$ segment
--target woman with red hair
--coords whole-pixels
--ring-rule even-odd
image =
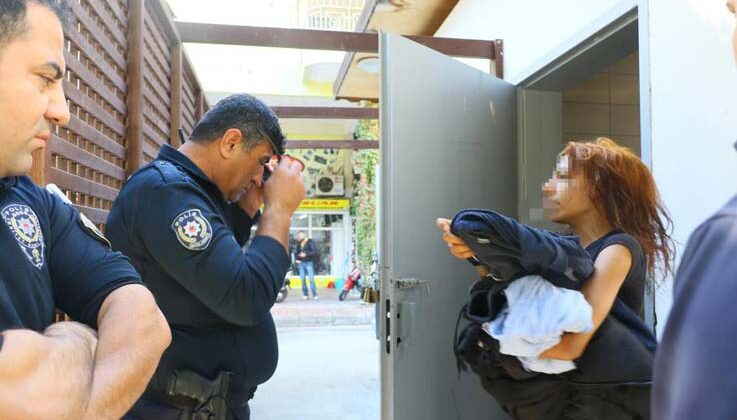
[[[600,138],[592,142],[569,142],[560,154],[551,178],[543,185],[543,206],[546,219],[566,226],[570,233],[579,237],[581,244],[591,256],[595,267],[593,275],[583,284],[581,291],[593,310],[593,330],[581,333],[567,333],[562,336],[560,343],[544,351],[539,358],[574,360],[580,357],[618,298],[642,318],[644,311],[643,297],[646,287],[653,287],[657,271],[664,275],[670,272],[673,247],[668,231],[672,222],[659,197],[653,177],[645,164],[628,149],[607,138]],[[440,218],[438,222],[452,255],[464,260],[473,257],[473,253],[460,237],[450,234],[450,220]]]
[[[565,334],[559,344],[543,353],[540,357],[569,360],[578,358],[608,313],[617,297],[642,317],[644,308],[643,301],[645,287],[653,288],[658,268],[664,276],[670,272],[673,248],[668,230],[672,222],[659,197],[653,177],[645,164],[629,150],[606,138],[600,138],[592,143],[569,142],[561,154],[552,177],[543,187],[545,219],[566,225],[591,255],[595,264],[595,272],[583,286],[581,291],[593,309],[594,330],[586,333]]]

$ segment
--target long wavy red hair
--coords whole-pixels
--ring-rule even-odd
[[[620,145],[608,138],[599,138],[592,142],[569,142],[560,155],[568,156],[572,171],[582,171],[586,180],[590,200],[601,214],[617,229],[635,237],[641,245],[647,260],[648,272],[653,276],[657,267],[661,267],[664,276],[672,272],[672,261],[674,253],[673,241],[670,235],[672,228],[672,220],[660,197],[652,175],[648,167],[629,149]]]

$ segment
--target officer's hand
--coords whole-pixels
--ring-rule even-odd
[[[474,256],[474,252],[468,247],[462,239],[457,236],[453,235],[450,231],[451,220],[443,218],[439,218],[435,221],[437,226],[443,233],[443,239],[448,245],[450,253],[457,258],[465,260]]]
[[[268,180],[264,185],[264,200],[266,208],[275,208],[279,211],[283,211],[292,214],[297,208],[305,195],[304,181],[302,174],[302,164],[298,161],[285,156],[274,170]]]
[[[256,213],[264,202],[264,184],[259,182],[259,185],[253,184],[247,188],[239,200],[238,204],[241,209],[252,218],[254,217]]]

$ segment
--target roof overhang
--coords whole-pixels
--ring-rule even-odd
[[[381,31],[391,32],[403,35],[417,35],[432,36],[442,24],[458,2],[458,0],[366,0],[363,12],[354,31],[359,32],[375,33]],[[359,66],[359,62],[367,63],[377,58],[377,53],[349,52],[344,59],[333,87],[334,96],[339,99],[357,100],[361,99],[378,100],[378,72],[367,72]]]

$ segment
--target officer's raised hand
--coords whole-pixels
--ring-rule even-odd
[[[299,160],[292,158],[288,156],[284,156],[272,172],[269,178],[268,182],[264,183],[264,202],[267,209],[271,207],[281,211],[287,212],[291,215],[298,207],[305,195],[304,182],[302,173],[303,165]]]
[[[264,203],[264,184],[266,177],[265,175],[251,181],[251,183],[246,187],[244,192],[238,202],[239,207],[252,218],[253,218]],[[276,167],[275,160],[266,164],[263,168],[264,174],[273,172]]]
[[[268,181],[264,183],[264,200],[265,208],[256,235],[270,236],[275,239],[288,249],[288,236],[291,217],[305,195],[304,182],[302,174],[303,164],[296,159],[284,156],[269,177]]]

